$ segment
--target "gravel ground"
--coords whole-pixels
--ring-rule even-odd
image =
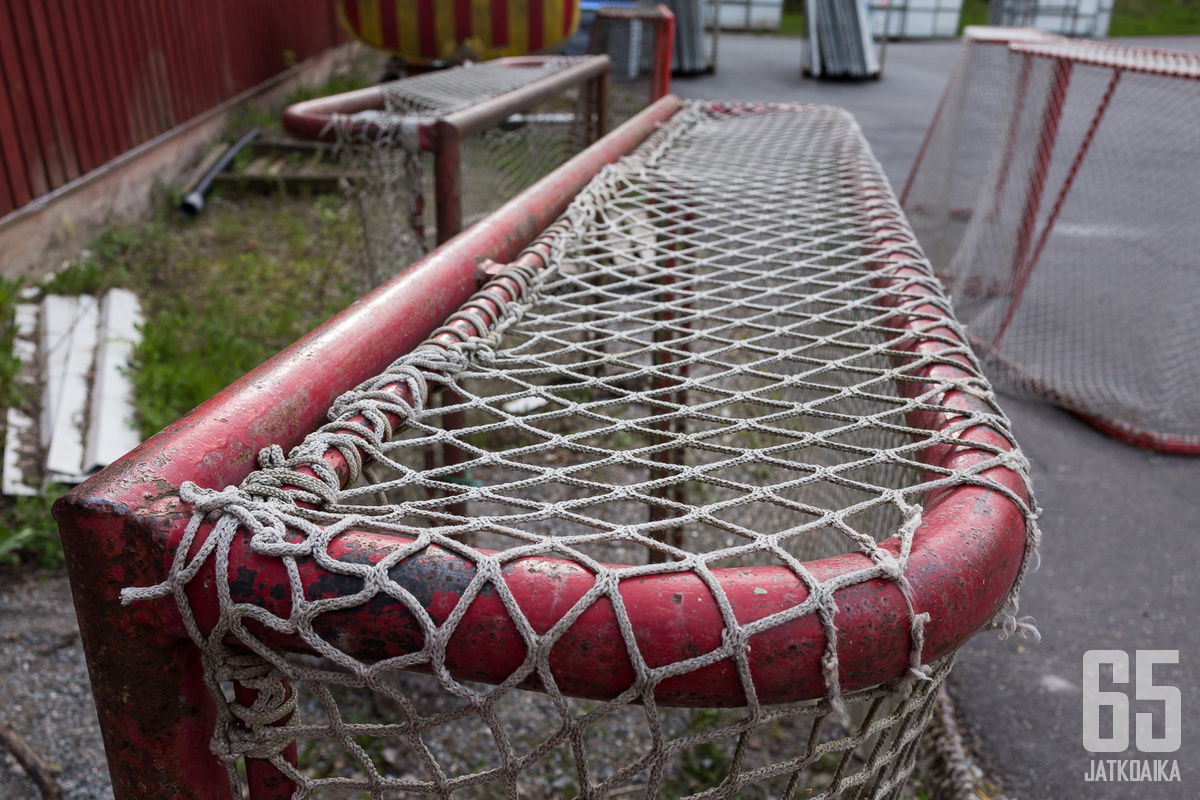
[[[113,797],[68,581],[64,572],[21,573],[6,571],[0,573],[0,717],[8,721],[38,755],[62,770],[56,776],[65,797],[71,800],[108,800]],[[11,755],[0,750],[0,797],[16,800],[39,800],[40,792]]]

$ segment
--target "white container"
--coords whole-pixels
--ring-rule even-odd
[[[718,19],[720,27],[724,30],[777,30],[781,26],[783,5],[783,0],[721,0]]]
[[[958,34],[962,5],[962,0],[875,0],[872,4],[872,21],[874,33],[881,37],[886,23],[888,39],[956,38]]]

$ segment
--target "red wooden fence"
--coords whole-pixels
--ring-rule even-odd
[[[336,19],[335,0],[11,0],[0,0],[0,217],[163,132],[284,71],[289,65],[320,53],[344,38]]]

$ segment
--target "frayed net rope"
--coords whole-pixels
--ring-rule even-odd
[[[602,598],[611,605],[635,676],[630,688],[594,711],[597,720],[636,700],[644,707],[657,747],[592,787],[608,786],[648,768],[648,788],[661,786],[670,757],[706,738],[664,739],[654,697],[661,682],[728,659],[735,667],[746,697],[746,719],[719,730],[737,738],[785,713],[759,702],[747,657],[754,635],[811,614],[825,633],[822,703],[786,714],[839,713],[846,707],[839,679],[836,593],[847,586],[878,579],[894,583],[908,608],[911,642],[905,679],[867,696],[902,698],[894,714],[875,724],[920,730],[946,666],[922,661],[928,613],[916,607],[906,567],[922,521],[922,498],[964,485],[1005,495],[1026,517],[1029,555],[1036,548],[1036,508],[987,475],[999,466],[1027,479],[1028,467],[933,278],[910,243],[871,247],[880,206],[858,202],[864,187],[891,197],[853,122],[831,110],[761,107],[715,111],[691,104],[631,157],[602,171],[542,241],[551,252],[543,269],[510,265],[494,281],[519,284],[521,298],[494,311],[477,296],[456,315],[488,333],[419,347],[333,405],[329,423],[288,454],[270,447],[242,486],[214,492],[186,484],[180,495],[196,509],[168,580],[156,587],[125,590],[124,602],[173,595],[208,664],[223,723],[213,747],[223,758],[266,757],[308,786],[277,754],[297,735],[328,736],[363,764],[368,793],[407,786],[448,797],[458,787],[500,779],[512,795],[522,773],[560,744],[586,765],[585,729],[551,678],[550,653],[558,639]],[[225,702],[218,684],[248,665],[246,650],[258,659],[259,674],[364,686],[406,703],[380,681],[392,669],[425,668],[493,732],[501,766],[457,778],[443,772],[427,743],[431,721],[356,726],[353,735],[398,736],[414,750],[428,777],[409,786],[380,774],[344,725],[328,692],[319,694],[331,724],[280,728],[288,698],[268,697],[250,711]],[[623,579],[691,572],[708,587],[723,623],[721,647],[683,661],[651,667],[641,654],[618,586]],[[196,624],[184,589],[209,557],[224,575],[237,531],[248,531],[253,552],[283,561],[291,579],[291,613],[286,619],[232,599],[227,585],[217,582],[222,621],[207,637]],[[471,602],[485,590],[499,597],[529,655],[503,685],[486,691],[456,679],[445,666],[445,651]],[[314,621],[329,611],[358,607],[384,593],[419,623],[426,643],[419,651],[374,663],[360,662],[314,632]],[[594,585],[551,629],[540,634],[530,626],[504,580],[505,567],[521,557],[564,556],[594,573]],[[785,612],[742,624],[712,571],[715,563],[736,559],[785,565],[808,589],[808,599]],[[448,619],[438,621],[388,570],[433,544],[470,561],[477,570]],[[563,725],[529,754],[513,751],[495,706],[532,675],[540,677]],[[413,540],[374,565],[346,564],[328,556],[330,542],[352,528],[391,533]],[[306,672],[253,637],[247,622],[301,637],[339,672]],[[821,582],[806,567],[809,539],[867,555],[871,566]],[[360,592],[314,601],[305,598],[296,565],[300,558],[363,582]],[[428,422],[446,411],[428,406],[435,388],[452,387],[464,412],[487,412],[457,432]],[[910,425],[909,412],[938,411],[949,392],[974,402],[935,432]],[[968,468],[947,469],[920,460],[927,448],[965,444],[982,456]],[[426,468],[411,456],[449,444],[463,451],[463,463]],[[1032,629],[1016,616],[1016,587],[994,622],[1004,633]],[[651,563],[605,564],[595,548],[651,553]],[[795,773],[822,753],[816,739],[800,757],[778,763],[771,774]],[[1003,434],[1013,449],[984,446],[968,435],[981,425]],[[618,520],[595,508],[651,507],[649,521]],[[345,489],[322,456],[334,448],[351,473]],[[873,761],[871,770],[907,770],[899,748]],[[767,773],[735,767],[722,787],[742,787]],[[771,163],[744,151],[763,140],[788,156]],[[464,543],[468,537],[504,539],[508,547],[489,554]],[[881,253],[901,256],[902,280],[876,267]],[[945,346],[936,353],[911,354],[905,343],[933,340]],[[954,365],[963,377],[914,378],[939,365]],[[673,486],[704,486],[693,502],[672,495]],[[896,384],[917,381],[923,388],[915,397],[897,395]],[[217,521],[195,554],[188,555],[203,523]],[[493,512],[463,517],[453,506],[464,502]],[[804,179],[817,184],[812,197],[793,193]],[[899,546],[895,555],[876,543],[889,535]],[[888,323],[907,316],[913,322],[900,332]],[[387,388],[404,385],[411,405]],[[360,505],[378,495],[384,505]]]

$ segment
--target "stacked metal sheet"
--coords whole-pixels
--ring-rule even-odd
[[[869,4],[864,0],[805,0],[808,26],[808,41],[806,71],[814,77],[852,78],[863,79],[880,77],[882,65],[872,27]]]
[[[100,302],[95,297],[47,295],[35,304],[36,290],[28,291],[27,302],[16,306],[14,352],[23,365],[16,381],[28,390],[25,405],[7,409],[7,437],[2,436],[3,452],[0,492],[6,495],[37,495],[49,484],[78,484],[100,468],[111,463],[142,442],[133,423],[132,387],[127,372],[140,337],[141,311],[136,295],[121,289],[110,289]]]
[[[672,71],[676,73],[691,74],[709,71],[716,68],[709,50],[706,33],[706,20],[710,13],[708,0],[664,0],[665,4],[676,17],[676,31],[672,65]]]

